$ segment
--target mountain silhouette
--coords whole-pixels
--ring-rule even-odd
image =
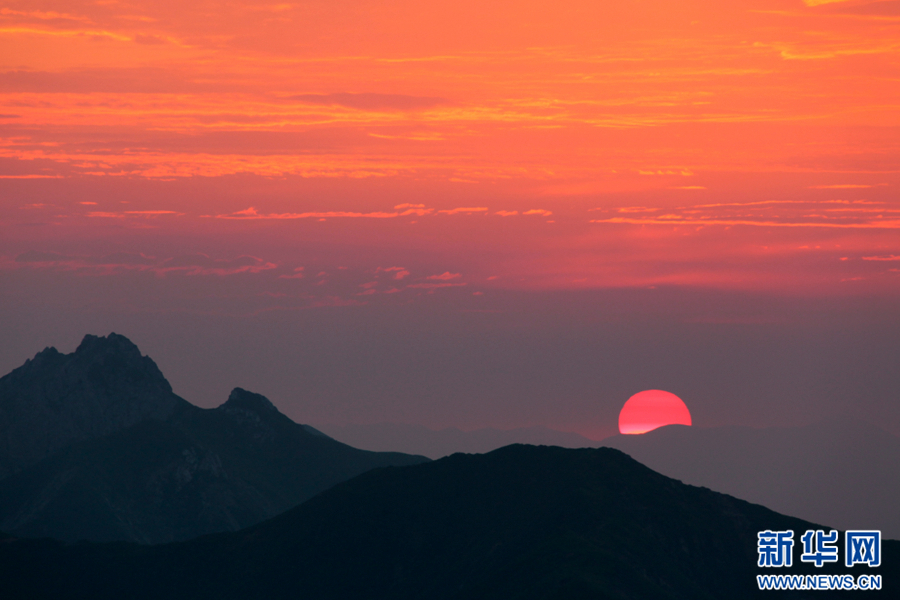
[[[419,463],[429,459],[397,453],[378,453],[354,449],[285,416],[265,397],[236,387],[224,404],[215,409],[201,409],[174,395],[156,365],[123,336],[112,334],[106,338],[87,336],[75,354],[63,355],[49,348],[0,381],[0,404],[8,439],[7,465],[16,465],[16,471],[0,480],[0,529],[19,536],[101,541],[128,540],[147,544],[189,539],[207,533],[238,530],[283,512],[333,485],[376,467]],[[44,437],[55,432],[70,432],[63,442],[48,443]]]
[[[373,470],[332,488],[278,517],[238,532],[206,536],[183,543],[155,546],[83,544],[71,545],[45,540],[10,540],[0,543],[0,581],[17,597],[67,599],[158,598],[181,599],[472,599],[609,599],[642,598],[697,599],[805,596],[757,591],[756,574],[773,572],[758,568],[757,533],[763,530],[795,530],[798,540],[792,574],[854,573],[882,574],[884,594],[896,593],[900,578],[900,541],[882,541],[882,567],[829,565],[819,569],[800,561],[799,537],[806,529],[822,527],[707,489],[690,486],[660,475],[615,449],[569,449],[515,445],[482,455],[457,454],[431,463]],[[829,593],[815,592],[814,598],[833,597]]]
[[[515,443],[538,445],[550,445],[573,448],[596,447],[598,442],[571,432],[563,432],[540,426],[504,430],[489,428],[465,431],[455,428],[433,430],[416,425],[389,423],[351,425],[319,425],[320,429],[332,437],[355,447],[376,451],[396,451],[427,456],[434,459],[459,452],[470,453],[485,453]]]
[[[603,440],[602,445],[619,449],[656,471],[690,484],[703,486],[768,506],[774,510],[842,529],[880,529],[887,537],[900,538],[900,481],[896,474],[900,459],[900,438],[871,425],[849,417],[825,420],[801,427],[768,428],[730,427],[705,428],[671,425],[640,435],[618,435]]]
[[[0,479],[31,465],[74,442],[109,434],[148,419],[163,420],[188,403],[175,394],[155,363],[148,357],[141,355],[139,349],[126,337],[112,333],[107,338],[87,335],[73,354],[63,354],[49,346],[19,367],[0,379]]]

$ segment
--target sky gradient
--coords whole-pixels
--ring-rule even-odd
[[[179,394],[202,406],[218,406],[234,385],[264,393],[294,419],[314,423],[401,422],[466,428],[547,425],[596,437],[615,433],[618,409],[640,389],[667,389],[686,401],[696,424],[791,425],[846,411],[900,434],[900,334],[900,1],[690,0],[436,2],[316,0],[299,3],[33,0],[0,3],[0,318],[0,371],[7,372],[48,344],[71,352],[83,334],[126,334],[159,363]]]

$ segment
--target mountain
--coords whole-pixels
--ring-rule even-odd
[[[112,433],[148,419],[162,420],[187,405],[186,401],[175,395],[155,363],[148,357],[142,356],[136,345],[123,336],[112,333],[106,338],[87,335],[74,353],[65,355],[51,347],[44,349],[23,365],[0,379],[0,479],[35,463],[71,443]]]
[[[486,452],[511,443],[547,444],[568,447],[596,447],[601,445],[620,449],[658,472],[694,485],[707,487],[761,504],[783,513],[845,529],[864,528],[880,529],[891,538],[900,538],[900,478],[892,476],[900,462],[900,438],[869,424],[847,416],[817,422],[807,426],[757,429],[737,426],[704,428],[675,425],[660,428],[643,435],[616,435],[597,442],[572,433],[563,433],[544,428],[517,429],[506,431],[488,429],[466,432],[455,429],[433,431],[420,426],[391,424],[338,426],[324,425],[319,428],[336,439],[361,448],[410,452],[436,458],[456,452]]]
[[[415,464],[429,460],[423,457],[358,450],[336,441],[310,427],[294,423],[263,396],[236,387],[226,402],[216,409],[201,409],[175,396],[155,365],[124,337],[113,334],[106,338],[87,336],[74,355],[63,355],[50,348],[3,379],[17,392],[0,398],[0,407],[9,418],[7,430],[16,432],[16,439],[28,441],[29,425],[37,438],[51,431],[70,431],[69,444],[42,445],[47,456],[36,462],[18,461],[25,466],[0,481],[0,529],[23,537],[50,537],[62,540],[127,541],[157,543],[188,539],[208,533],[237,530],[281,513],[335,484],[379,466]],[[53,378],[58,376],[74,384],[69,390]],[[30,404],[29,390],[35,396],[31,412],[24,411]],[[43,425],[39,417],[49,415],[51,425]],[[24,443],[23,447],[36,448],[40,445]]]
[[[459,452],[470,453],[485,453],[512,444],[551,445],[570,448],[595,447],[600,443],[575,433],[558,431],[545,427],[533,427],[504,430],[485,428],[472,431],[463,431],[456,428],[447,428],[435,431],[422,426],[390,423],[364,425],[318,425],[319,429],[334,438],[356,447],[376,451],[396,451],[427,456],[433,459]]]
[[[377,469],[342,483],[276,518],[239,532],[206,536],[189,542],[149,547],[130,544],[66,544],[45,540],[0,541],[0,577],[7,592],[21,598],[90,599],[342,599],[558,599],[562,600],[648,598],[684,599],[805,597],[757,590],[756,573],[773,574],[773,569],[758,569],[757,532],[764,530],[795,530],[798,540],[794,547],[795,566],[776,574],[826,573],[881,574],[885,597],[896,593],[900,582],[900,541],[882,541],[882,567],[827,565],[820,569],[799,561],[801,532],[820,527],[707,489],[689,486],[654,472],[615,449],[576,449],[514,445],[483,455],[457,455],[414,466]],[[820,590],[814,598],[833,597]]]
[[[900,538],[900,478],[896,475],[900,462],[900,438],[871,425],[852,418],[824,420],[804,427],[754,429],[747,427],[700,428],[677,425],[666,426],[641,435],[619,435],[603,440],[602,445],[619,449],[654,470],[687,483],[707,487],[765,505],[777,511],[828,524],[841,529],[879,529],[890,538]]]

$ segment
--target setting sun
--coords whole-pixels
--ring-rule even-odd
[[[621,434],[642,434],[666,425],[677,424],[690,426],[692,423],[691,416],[684,402],[677,395],[661,390],[645,390],[630,397],[621,410],[619,417],[619,429]]]

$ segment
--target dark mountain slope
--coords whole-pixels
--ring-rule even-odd
[[[757,531],[794,529],[799,537],[811,524],[706,489],[691,487],[657,474],[618,451],[609,448],[572,450],[549,447],[510,446],[485,455],[454,455],[435,462],[410,467],[378,469],[338,485],[279,517],[240,532],[203,537],[186,543],[149,547],[122,544],[69,546],[56,542],[34,540],[0,543],[0,581],[21,598],[324,599],[526,599],[685,598],[803,597],[756,591]],[[882,568],[855,567],[853,572],[883,573],[886,598],[900,581],[898,543],[884,542]],[[816,569],[800,563],[796,547],[793,573],[852,572],[844,567]],[[811,597],[826,598],[831,594],[815,591]]]
[[[335,484],[378,466],[420,463],[428,459],[395,453],[378,453],[358,450],[309,431],[282,415],[265,397],[235,388],[227,402],[217,409],[207,410],[185,405],[164,421],[147,420],[122,431],[75,444],[0,483],[0,528],[20,536],[99,541],[130,540],[146,544],[188,539],[210,532],[235,531],[279,514]]]
[[[846,417],[818,422],[804,427],[764,428],[734,427],[701,428],[678,425],[666,426],[642,435],[618,435],[603,440],[602,445],[621,450],[654,470],[689,484],[704,486],[767,506],[779,512],[797,516],[843,529],[879,529],[892,538],[900,538],[900,477],[896,477],[900,463],[900,438],[869,424]]]
[[[12,374],[29,384],[21,390],[45,390],[36,403],[65,408],[53,414],[58,429],[73,419],[83,440],[63,447],[40,461],[0,481],[0,528],[18,536],[97,541],[128,540],[143,543],[158,543],[187,539],[212,532],[235,531],[279,514],[335,484],[379,466],[416,464],[428,460],[424,457],[357,450],[290,420],[263,396],[237,388],[223,405],[215,409],[200,409],[173,395],[155,365],[124,338],[113,334],[108,338],[87,338],[74,356],[42,352],[64,366],[33,369],[34,360]],[[83,383],[80,393],[65,395],[52,383],[41,386],[39,379],[44,375]],[[121,419],[106,420],[108,413],[146,416],[131,425]],[[136,410],[132,405],[167,407],[165,411]],[[102,360],[85,360],[83,348],[100,355]],[[22,391],[13,405],[26,405],[29,397]],[[12,428],[27,439],[27,430],[14,421]],[[142,364],[150,377],[137,376]],[[47,432],[37,427],[37,437]]]
[[[71,443],[112,433],[147,419],[164,419],[188,403],[175,395],[156,365],[149,357],[143,356],[135,345],[123,336],[112,333],[106,338],[87,335],[74,353],[61,355],[55,348],[47,348],[21,366],[0,379],[0,479],[33,464]]]

